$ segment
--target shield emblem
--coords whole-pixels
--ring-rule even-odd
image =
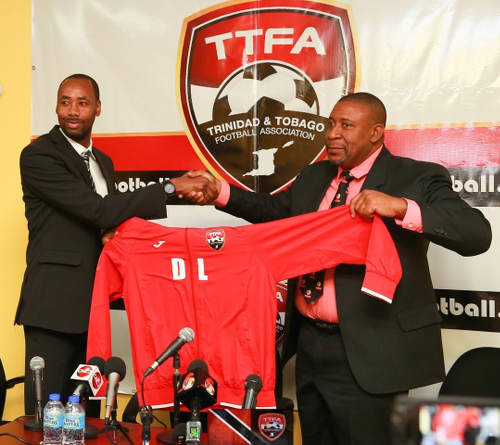
[[[223,247],[225,240],[225,231],[222,229],[214,229],[206,231],[206,240],[209,246],[215,250],[219,250]]]
[[[286,425],[286,418],[284,414],[276,413],[267,413],[265,414],[261,414],[258,419],[258,424],[259,432],[267,439],[273,441],[277,439],[284,433]]]
[[[356,67],[353,41],[347,10],[327,3],[298,0],[264,0],[257,2],[246,2],[210,8],[185,20],[180,45],[179,93],[188,136],[194,148],[207,168],[227,181],[249,190],[274,193],[289,185],[303,167],[324,157],[324,134],[331,109],[339,97],[355,90]]]

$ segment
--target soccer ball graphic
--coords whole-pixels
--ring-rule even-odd
[[[284,111],[300,112],[319,115],[319,102],[313,87],[307,78],[297,70],[283,64],[267,62],[259,62],[243,68],[236,73],[223,84],[214,102],[213,111],[213,121],[220,121],[234,115],[248,113],[255,116],[265,113],[269,115],[278,114]]]

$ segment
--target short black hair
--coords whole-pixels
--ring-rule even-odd
[[[387,115],[386,109],[383,103],[379,98],[372,94],[367,92],[358,92],[345,95],[338,100],[338,103],[343,102],[351,102],[363,104],[368,106],[371,108],[373,116],[377,123],[382,123],[385,127]]]
[[[69,76],[62,80],[59,86],[58,91],[66,80],[73,79],[86,79],[90,81],[92,85],[96,99],[97,102],[100,98],[100,96],[99,87],[96,81],[90,76],[85,74],[77,73]]]

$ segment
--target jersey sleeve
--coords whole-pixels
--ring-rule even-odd
[[[396,288],[402,276],[402,269],[398,253],[393,241],[384,223],[380,217],[376,216],[373,221],[369,235],[365,262],[366,266],[366,270],[362,288],[362,291],[372,296],[380,299],[388,303],[391,303]]]
[[[122,297],[123,271],[126,255],[122,240],[116,236],[112,240],[107,243],[103,250],[99,259],[96,271],[90,313],[87,346],[87,358],[97,356],[106,360],[112,355],[111,346],[111,327],[109,302]]]
[[[367,264],[363,291],[373,296],[384,296],[386,301],[391,301],[396,287],[401,277],[401,268],[398,254],[391,237],[383,221],[378,217],[374,217],[374,222],[366,220],[358,216],[352,218],[346,205],[337,208],[307,214],[262,224],[244,227],[248,232],[247,236],[276,281],[335,266],[339,264]]]

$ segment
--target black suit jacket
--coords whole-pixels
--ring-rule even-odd
[[[117,194],[115,190],[113,164],[109,157],[94,147],[93,152],[100,166],[107,183],[109,194],[103,198],[91,190],[90,176],[83,160],[63,135],[57,125],[49,133],[40,137],[23,149],[20,159],[21,176],[26,218],[28,222],[29,236],[27,251],[27,265],[22,286],[20,299],[15,319],[15,323],[71,333],[81,333],[87,331],[92,290],[96,266],[102,247],[100,239],[102,230],[116,226],[126,219],[135,216],[146,218],[162,218],[166,216],[165,196],[161,184],[152,185],[128,194]]]
[[[491,241],[491,227],[481,212],[472,208],[453,192],[449,175],[446,169],[440,165],[394,156],[384,147],[365,180],[362,189],[374,189],[393,196],[408,198],[417,202],[421,210],[423,225],[423,234],[401,228],[391,219],[384,220],[394,241],[401,260],[403,275],[391,305],[361,292],[365,266],[341,265],[335,271],[335,281],[340,328],[350,366],[358,383],[369,393],[385,393],[402,391],[440,381],[444,376],[444,367],[440,328],[441,319],[438,312],[426,255],[430,240],[463,255],[473,255],[487,251]],[[316,211],[330,183],[337,173],[337,167],[325,161],[305,167],[290,188],[274,196],[247,192],[231,186],[230,200],[223,210],[252,222],[259,222]],[[294,304],[297,280],[292,278],[288,285],[287,316],[285,325],[286,337],[283,352],[284,363],[295,353],[297,334],[298,313]]]

